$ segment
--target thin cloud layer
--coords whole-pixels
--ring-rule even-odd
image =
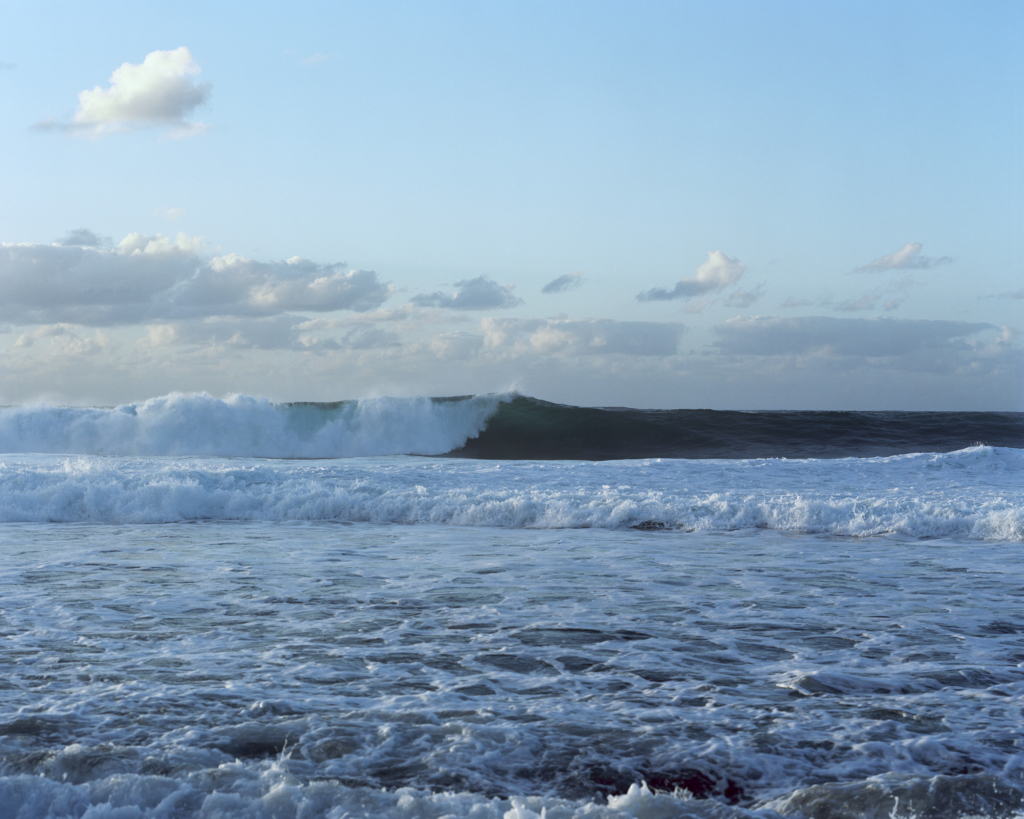
[[[763,286],[759,285],[751,291],[737,290],[730,294],[726,299],[725,304],[730,307],[739,308],[746,308],[750,306],[760,299],[763,294]]]
[[[172,50],[150,52],[141,64],[124,63],[111,74],[109,87],[84,90],[79,94],[79,107],[68,126],[49,120],[36,126],[45,129],[67,130],[96,136],[150,126],[171,127],[173,137],[190,136],[206,130],[208,125],[188,119],[197,108],[209,100],[211,84],[197,82],[195,78],[201,70],[185,46]]]
[[[63,324],[41,326],[19,336],[15,343],[16,348],[32,348],[37,339],[50,339],[50,351],[59,355],[70,356],[92,356],[111,351],[116,346],[98,329],[91,338],[80,335],[73,328]]]
[[[675,323],[620,321],[608,319],[584,320],[537,320],[486,318],[480,323],[484,333],[484,347],[492,351],[521,354],[527,352],[548,355],[586,355],[607,354],[658,356],[676,355],[679,338],[687,330],[683,325]]]
[[[855,272],[871,272],[904,269],[916,270],[929,269],[939,265],[950,263],[954,260],[949,256],[936,257],[921,256],[922,244],[917,242],[911,242],[906,244],[899,250],[891,254],[883,256],[861,267],[857,268]]]
[[[270,317],[294,311],[328,312],[338,310],[366,311],[380,306],[391,294],[390,286],[379,281],[374,271],[345,270],[343,265],[322,265],[297,257],[281,262],[261,263],[233,253],[208,259],[200,255],[204,241],[181,233],[173,240],[160,234],[149,235],[129,234],[115,249],[88,245],[0,245],[0,318],[20,325],[69,323],[94,326],[126,325],[192,318],[223,317]],[[78,240],[92,240],[83,234]]]
[[[322,353],[328,351],[380,349],[401,346],[397,334],[370,326],[352,326],[339,338],[318,336],[307,331],[312,322],[303,320],[302,316],[278,315],[264,318],[218,317],[148,325],[141,343],[149,348],[184,347],[233,350],[281,350]]]
[[[84,228],[69,231],[59,243],[63,246],[97,247],[110,246],[111,240],[106,237],[101,237],[89,230]]]
[[[458,290],[452,295],[439,292],[414,296],[410,301],[417,306],[449,308],[462,310],[506,309],[522,304],[522,300],[513,295],[514,285],[501,285],[484,276],[454,283]]]
[[[638,294],[636,298],[640,301],[660,301],[684,298],[692,298],[723,289],[739,280],[745,271],[745,265],[737,259],[730,258],[720,251],[710,251],[708,255],[708,260],[697,268],[695,276],[680,280],[672,289],[654,288]]]
[[[543,287],[541,292],[545,294],[552,294],[562,292],[579,287],[582,283],[582,273],[578,272],[573,272],[558,277],[547,284]]]
[[[886,311],[891,311],[899,308],[901,302],[896,299],[889,299],[881,302],[881,296],[874,294],[868,294],[856,299],[848,299],[836,304],[833,309],[837,312],[853,312],[865,310],[876,310],[880,303],[882,308]]]
[[[991,328],[990,324],[939,320],[916,320],[885,318],[850,319],[824,316],[735,318],[713,328],[720,339],[714,345],[725,354],[766,356],[815,354],[829,356],[854,356],[874,358],[907,355],[923,349],[945,347],[953,342]]]

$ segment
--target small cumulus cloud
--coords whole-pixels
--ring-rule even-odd
[[[140,64],[124,63],[111,74],[109,87],[83,90],[79,95],[79,106],[70,123],[61,123],[51,118],[35,125],[40,130],[58,130],[95,136],[132,130],[139,127],[160,126],[172,128],[171,137],[192,136],[208,129],[204,123],[188,119],[197,108],[209,100],[211,84],[197,82],[195,78],[201,70],[185,46],[172,50],[150,52]]]
[[[142,254],[151,255],[166,254],[189,255],[198,253],[205,248],[206,242],[200,237],[191,237],[179,231],[176,238],[172,240],[162,234],[147,235],[139,233],[131,233],[118,243],[117,249],[120,254],[138,255]]]
[[[186,215],[186,211],[184,209],[169,207],[159,207],[153,213],[153,215],[170,221],[176,221]]]
[[[735,318],[713,328],[720,339],[714,345],[723,353],[739,355],[789,355],[856,356],[873,358],[906,355],[928,347],[942,347],[992,327],[988,324],[938,320],[918,320],[887,318],[843,318],[823,316],[809,316],[792,318],[772,317]]]
[[[438,307],[465,310],[506,309],[522,304],[522,300],[513,295],[514,285],[500,285],[484,276],[454,283],[458,290],[452,295],[439,292],[414,296],[410,302],[421,307]]]
[[[558,293],[577,288],[582,284],[582,272],[573,272],[558,277],[548,283],[542,288],[541,292],[545,294],[551,294]]]
[[[952,258],[947,256],[939,257],[929,257],[921,254],[922,244],[917,242],[911,242],[906,244],[898,251],[878,258],[867,264],[858,268],[853,272],[871,272],[892,270],[921,269],[928,269],[952,262]]]
[[[683,298],[692,298],[723,289],[739,280],[745,271],[745,265],[737,259],[730,258],[720,251],[710,251],[708,255],[708,260],[696,269],[696,275],[679,281],[672,289],[654,288],[638,294],[637,301],[659,301]]]
[[[332,60],[336,58],[334,55],[323,53],[316,53],[305,58],[303,62],[308,65],[318,65]]]

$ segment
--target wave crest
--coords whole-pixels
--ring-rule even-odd
[[[266,399],[239,394],[221,399],[207,394],[172,394],[114,408],[78,408],[35,406],[0,409],[0,452],[129,456],[176,455],[281,458],[327,458],[400,454],[437,455],[457,449],[479,434],[502,403],[512,400],[511,395],[484,395],[447,399],[417,398],[373,398],[325,404],[311,403],[275,404]]]

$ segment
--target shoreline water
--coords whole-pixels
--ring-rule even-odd
[[[1009,805],[1023,793],[1014,704],[1024,701],[1024,578],[1004,556],[1014,545],[955,540],[855,539],[761,531],[693,534],[582,530],[536,532],[458,527],[286,522],[199,522],[137,526],[10,524],[3,526],[3,621],[10,645],[0,789],[23,804],[135,805],[144,816],[175,815],[166,799],[199,816],[217,810],[268,816],[304,809],[312,816],[408,815],[547,816],[770,816],[818,801],[836,812],[854,789],[862,801],[920,811],[955,792],[968,805]],[[696,800],[669,793],[687,784]]]
[[[514,819],[860,817],[1024,814],[1024,751],[1018,725],[1024,701],[1024,571],[1016,557],[1024,538],[1024,449],[992,446],[880,457],[731,459],[503,460],[381,454],[313,460],[204,455],[203,446],[240,416],[229,404],[184,403],[116,415],[36,415],[36,442],[93,444],[90,453],[0,454],[0,803],[15,815],[96,817],[254,816]],[[385,407],[402,443],[459,439],[477,408],[447,401],[447,416],[428,401]],[[242,415],[265,418],[259,441],[311,440],[330,425],[245,403]],[[127,429],[129,444],[198,450],[187,454],[96,454]],[[388,427],[355,424],[355,411],[340,425],[364,443],[387,441]]]

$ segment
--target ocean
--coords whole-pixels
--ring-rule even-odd
[[[730,412],[567,407],[515,394],[278,404],[257,398],[175,394],[115,408],[7,407],[0,414],[0,817],[228,817],[470,819],[735,817],[884,818],[1024,815],[1024,413]]]

